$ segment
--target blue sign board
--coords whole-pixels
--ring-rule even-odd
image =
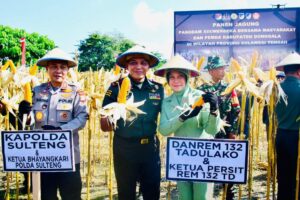
[[[300,8],[291,8],[277,9],[254,9],[232,10],[191,11],[175,12],[174,17],[175,28],[174,35],[174,52],[180,54],[190,61],[201,56],[218,55],[222,56],[228,62],[231,57],[236,58],[242,58],[249,61],[254,51],[258,51],[262,58],[261,67],[268,68],[270,62],[276,63],[292,51],[299,51],[300,47],[299,39],[300,35]]]

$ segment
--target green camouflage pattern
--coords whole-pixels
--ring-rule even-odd
[[[217,56],[210,56],[208,57],[207,66],[206,64],[205,69],[210,70],[226,66],[228,66],[228,65],[221,57]]]
[[[231,94],[224,96],[219,95],[227,88],[228,84],[223,81],[222,81],[218,83],[213,85],[214,84],[204,84],[196,89],[201,90],[205,92],[211,92],[215,93],[218,97],[219,105],[220,117],[227,123],[231,125],[230,127],[225,127],[226,134],[227,136],[230,132],[236,135],[238,134],[238,122],[240,110],[240,106],[239,105],[235,106],[233,106],[232,101]],[[224,138],[225,137],[225,133],[223,133]]]

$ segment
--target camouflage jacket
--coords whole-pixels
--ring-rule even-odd
[[[232,126],[228,127],[224,127],[227,134],[232,133],[236,135],[238,134],[238,122],[240,110],[240,108],[239,104],[234,104],[230,94],[225,96],[221,96],[220,94],[225,90],[228,85],[228,84],[223,81],[213,85],[211,84],[204,84],[197,88],[197,89],[201,90],[205,92],[211,92],[215,93],[218,97],[220,114],[222,119]]]

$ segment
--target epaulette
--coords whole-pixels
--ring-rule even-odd
[[[75,91],[82,90],[81,87],[74,83],[69,83],[69,86],[72,87],[73,90]]]
[[[48,83],[41,83],[41,84],[34,87],[33,88],[32,90],[33,92],[38,91],[46,91],[48,88]]]
[[[164,86],[162,84],[158,82],[153,80],[154,79],[148,79],[150,82],[154,84],[160,86]]]
[[[41,88],[44,88],[48,86],[48,83],[41,83],[41,84],[34,87],[35,88],[39,88],[37,87]]]

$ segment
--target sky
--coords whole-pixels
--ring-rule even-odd
[[[99,0],[29,0],[25,1],[17,0],[2,0],[1,5],[0,20],[0,24],[16,28],[23,29],[29,33],[36,32],[43,35],[47,35],[49,39],[53,40],[57,46],[71,54],[75,52],[81,40],[86,39],[91,33],[98,32],[102,34],[120,33],[125,37],[152,50],[160,53],[167,59],[171,56],[173,47],[174,33],[174,11],[207,10],[237,9],[254,8],[270,8],[274,5],[279,4],[285,4],[285,7],[300,7],[300,0],[201,0]]]

